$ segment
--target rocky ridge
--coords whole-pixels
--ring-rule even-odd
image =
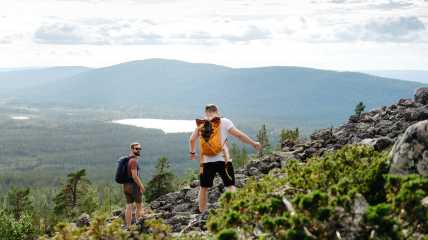
[[[393,160],[391,170],[397,172],[404,163],[416,159],[423,159],[412,165],[419,166],[422,170],[418,172],[418,168],[407,170],[403,173],[411,171],[421,174],[425,174],[428,164],[428,121],[422,121],[428,119],[428,88],[421,88],[416,91],[414,99],[400,99],[397,103],[387,107],[386,106],[357,115],[352,115],[346,123],[338,127],[318,130],[311,135],[309,140],[301,142],[286,141],[281,144],[282,150],[262,158],[252,160],[243,168],[235,172],[237,188],[243,186],[250,177],[258,178],[274,169],[280,168],[286,165],[288,160],[295,159],[303,161],[313,156],[320,156],[326,152],[336,150],[347,144],[364,144],[373,146],[378,151],[384,150],[395,144],[391,152],[391,156]],[[177,234],[190,231],[204,231],[207,214],[198,217],[197,210],[198,202],[198,189],[199,183],[196,179],[190,185],[175,192],[169,193],[151,202],[150,208],[155,212],[155,216],[164,219],[167,224],[171,225],[173,232]],[[224,187],[220,179],[216,178],[213,186],[209,192],[209,208],[216,208],[218,199],[224,191]],[[414,140],[413,145],[407,144],[407,147],[403,147],[403,143],[407,143]],[[415,132],[421,132],[422,130],[426,132],[420,134],[415,138]],[[408,147],[417,144],[423,147]],[[400,161],[404,155],[410,156]],[[411,126],[413,130],[405,131]],[[417,123],[416,127],[412,126]]]

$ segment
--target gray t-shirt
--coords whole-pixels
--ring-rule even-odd
[[[232,127],[233,129],[234,125],[232,121],[226,118],[221,118],[220,126],[221,128],[221,134],[222,144],[224,144],[228,136],[228,132]],[[213,156],[204,156],[203,162],[206,163],[210,162],[225,161],[224,154],[223,152],[222,152],[217,155]]]

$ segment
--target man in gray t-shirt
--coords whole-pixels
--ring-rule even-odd
[[[202,166],[203,170],[199,177],[200,182],[199,199],[199,210],[202,214],[207,208],[208,188],[213,186],[213,181],[217,173],[219,174],[222,179],[227,191],[235,191],[235,180],[233,168],[231,160],[225,165],[225,159],[229,154],[226,141],[229,135],[236,137],[242,142],[251,145],[258,151],[261,147],[260,143],[253,140],[244,133],[237,129],[232,122],[232,121],[226,118],[220,118],[220,124],[221,142],[223,146],[223,151],[217,155],[211,156],[202,155]],[[189,141],[189,152],[191,160],[196,160],[196,155],[195,151],[196,141],[199,137],[200,133],[197,127],[192,134]],[[210,104],[205,106],[205,118],[210,121],[215,118],[219,118],[220,116],[217,105]]]

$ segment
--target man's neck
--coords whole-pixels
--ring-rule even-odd
[[[206,119],[210,121],[213,120],[214,118],[218,118],[216,117],[220,118],[220,116],[218,115],[214,115],[213,117],[209,118]]]

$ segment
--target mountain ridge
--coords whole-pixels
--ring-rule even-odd
[[[231,68],[213,64],[199,63],[192,63],[176,60],[156,59],[137,60],[82,72],[39,86],[27,88],[13,94],[16,98],[26,102],[114,108],[125,108],[137,106],[150,116],[162,113],[168,113],[178,118],[191,117],[206,103],[213,102],[219,104],[223,113],[234,118],[270,119],[281,120],[288,119],[293,121],[294,126],[303,120],[312,121],[319,127],[337,124],[348,116],[359,101],[363,101],[369,109],[390,104],[398,97],[411,97],[415,89],[427,85],[420,83],[383,78],[356,72],[343,72],[297,67],[277,66],[253,68]]]

